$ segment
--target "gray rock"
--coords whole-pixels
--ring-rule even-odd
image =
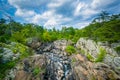
[[[2,62],[5,63],[11,61],[13,58],[14,54],[11,50],[7,48],[3,48],[3,53],[0,53],[0,56],[2,56]]]
[[[114,59],[114,57],[108,54],[107,54],[104,59],[104,63],[109,64],[107,65],[112,65],[112,63]]]
[[[27,45],[35,49],[39,48],[41,45],[41,43],[39,39],[35,37],[33,38],[28,38],[27,41]]]
[[[68,40],[69,41],[65,40],[58,40],[53,42],[54,48],[56,48],[64,51],[67,46],[73,44],[72,41]]]
[[[120,57],[115,57],[114,60],[114,64],[118,67],[120,67]]]

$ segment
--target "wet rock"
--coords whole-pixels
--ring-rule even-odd
[[[72,78],[71,72],[72,73],[71,71],[70,62],[68,59],[69,58],[67,58],[62,55],[54,53],[44,53],[46,56],[46,63],[47,61],[46,65],[47,63],[46,70],[46,75],[44,76],[47,76],[46,79],[49,80],[47,79],[52,80],[65,80],[63,79],[67,80],[70,80],[70,76]]]

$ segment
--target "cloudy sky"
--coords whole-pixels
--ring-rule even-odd
[[[3,17],[7,17],[4,15],[8,15],[14,18],[14,20],[23,23],[33,23],[45,26],[47,28],[52,28],[53,26],[59,29],[60,28],[63,26],[72,26],[76,28],[79,28],[84,27],[84,26],[89,24],[93,19],[94,18],[102,11],[106,11],[110,13],[111,14],[115,14],[120,13],[120,0],[0,0],[0,18]]]

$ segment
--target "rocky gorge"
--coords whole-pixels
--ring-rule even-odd
[[[49,43],[42,43],[37,39],[30,39],[29,43],[28,41],[28,46],[34,49],[36,53],[31,56],[20,61],[15,67],[8,71],[5,78],[3,79],[8,80],[120,80],[120,57],[119,55],[120,53],[113,49],[119,46],[120,46],[120,43],[109,44],[107,43],[97,42],[97,43],[92,40],[83,38],[80,38],[75,45],[71,40],[57,40],[53,42]],[[74,54],[70,55],[69,56],[67,51],[66,53],[66,47],[70,45],[74,47],[76,51]],[[105,53],[104,55],[102,54]]]

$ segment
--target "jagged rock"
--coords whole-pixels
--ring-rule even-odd
[[[119,80],[120,78],[120,76],[117,74],[112,70],[111,71],[111,66],[108,65],[104,63],[93,63],[89,61],[83,56],[79,54],[77,55],[73,55],[71,59],[75,59],[76,60],[73,64],[72,62],[72,69],[74,74],[74,78],[77,80]]]

